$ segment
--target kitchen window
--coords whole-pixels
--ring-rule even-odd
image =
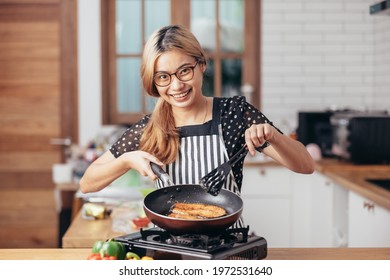
[[[162,26],[170,24],[181,24],[189,27],[198,39],[208,55],[208,66],[204,77],[203,90],[206,96],[221,96],[246,95],[250,102],[260,108],[260,44],[259,40],[260,26],[260,1],[254,0],[110,0],[101,2],[102,20],[102,36],[103,124],[131,124],[137,121],[144,115],[152,111],[155,103],[155,99],[144,94],[140,77],[139,71],[144,43],[154,30]]]

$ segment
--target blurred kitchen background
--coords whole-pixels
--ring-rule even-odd
[[[390,107],[390,11],[371,13],[369,8],[380,1],[373,0],[117,0],[1,0],[0,6],[0,247],[58,247],[72,217],[71,210],[78,180],[86,166],[109,147],[127,126],[152,109],[154,100],[143,95],[139,78],[139,68],[143,42],[158,27],[172,23],[188,25],[206,50],[210,59],[205,78],[205,94],[217,96],[245,95],[250,102],[260,109],[285,133],[295,137],[299,132],[299,114],[303,112],[326,113],[325,124],[330,124],[330,112],[374,112],[386,115]],[[314,212],[320,216],[307,216],[306,208],[296,209],[291,199],[301,194],[310,202],[304,187],[293,193],[296,185],[307,184],[307,178],[279,172],[276,166],[266,171],[272,179],[263,178],[266,184],[279,185],[281,178],[287,181],[288,188],[276,188],[272,193],[259,193],[260,200],[249,202],[247,206],[260,215],[263,208],[268,216],[259,223],[268,223],[269,231],[258,231],[270,239],[274,247],[323,246],[347,246],[349,241],[345,228],[348,221],[335,219],[340,228],[329,225],[323,235],[314,236],[308,227],[315,228],[323,212]],[[130,186],[148,183],[130,173]],[[345,199],[346,193],[336,188],[330,195]],[[312,142],[322,148],[318,138],[308,137],[306,145]],[[321,177],[314,183],[326,186],[329,178]],[[295,224],[291,212],[303,219]],[[380,245],[390,246],[388,235]],[[384,209],[386,220],[390,217],[390,209]],[[329,212],[331,217],[338,217],[338,212]],[[319,157],[328,156],[321,150]],[[389,5],[388,1],[383,1],[382,7]],[[257,208],[259,201],[265,206]]]
[[[243,1],[261,3],[252,4],[259,9],[246,18],[241,1],[226,0],[220,2],[221,18],[221,43],[233,48],[225,51],[241,52],[244,45],[246,21],[251,32],[255,33],[252,38],[248,38],[247,44],[258,45],[254,51],[257,61],[251,57],[246,60],[255,64],[249,71],[256,71],[252,80],[247,77],[248,82],[241,85],[249,85],[252,100],[276,123],[280,125],[284,124],[292,130],[297,129],[297,110],[321,110],[330,108],[377,109],[390,109],[389,78],[390,66],[389,39],[390,35],[388,31],[390,23],[388,15],[371,16],[368,8],[374,2],[369,0],[289,1]],[[99,1],[78,1],[78,27],[79,135],[79,144],[85,144],[101,130],[102,110],[101,84],[101,14]],[[185,22],[191,21],[191,27],[201,42],[209,48],[213,48],[213,30],[215,30],[215,1],[192,1],[191,12],[175,9],[179,17],[190,13],[191,17],[183,16]],[[146,13],[154,22],[146,24],[145,37],[160,25],[169,23],[170,1],[146,1],[146,9],[151,8],[150,14]],[[127,1],[117,1],[122,5],[120,15],[124,18],[117,24],[118,44],[122,43],[120,38],[133,32],[138,36],[142,33],[136,19],[125,18],[126,11],[140,9]],[[135,66],[118,58],[124,69],[128,65],[135,73],[128,78],[137,81],[137,61]],[[224,91],[220,95],[240,94],[240,83],[231,85],[232,89]],[[234,57],[225,61],[233,65],[238,59]],[[124,93],[122,98],[137,98]],[[233,69],[230,65],[221,71]],[[242,69],[242,63],[237,62],[239,69]],[[122,102],[122,107],[132,102]],[[136,110],[133,108],[123,108],[122,110]],[[160,7],[153,12],[153,7]],[[140,44],[135,51],[140,51]]]

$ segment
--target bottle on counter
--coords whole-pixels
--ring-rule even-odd
[[[81,178],[84,174],[90,163],[84,159],[83,155],[79,155],[77,159],[74,161],[73,166],[73,170],[74,180],[75,182],[79,182]]]

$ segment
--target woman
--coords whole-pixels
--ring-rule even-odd
[[[202,82],[207,63],[206,56],[199,43],[192,33],[182,26],[173,25],[161,28],[152,35],[145,46],[141,66],[141,77],[145,91],[151,96],[158,98],[154,111],[129,128],[111,148],[90,165],[80,182],[81,192],[93,192],[101,190],[130,169],[134,169],[144,176],[149,176],[153,181],[157,178],[151,169],[150,161],[160,165],[168,172],[174,184],[198,184],[200,178],[231,157],[246,143],[250,154],[255,155],[257,149],[293,171],[301,173],[312,173],[314,166],[313,160],[301,143],[284,135],[258,110],[246,102],[244,97],[220,98],[205,97],[202,93]],[[223,187],[239,194],[242,181],[243,159],[234,166],[227,181]],[[157,180],[157,187],[163,187],[161,181]]]

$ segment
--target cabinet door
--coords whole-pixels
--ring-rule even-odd
[[[332,243],[332,200],[333,182],[324,176],[320,174],[315,174],[312,179],[312,186],[310,192],[310,209],[311,213],[310,218],[310,240],[311,246],[316,247],[331,247]]]
[[[310,191],[310,246],[315,247],[343,247],[347,245],[347,195],[348,193],[346,189],[336,184],[326,176],[316,172],[312,177],[312,185]]]
[[[272,248],[281,247],[291,247],[291,238],[290,233],[291,223],[290,198],[266,197],[268,198],[253,196],[251,197],[243,197],[244,201],[244,206],[243,215],[245,224],[250,226],[250,232],[252,232],[259,236],[263,237],[267,240],[268,246]]]
[[[275,196],[291,196],[291,180],[292,172],[287,169],[283,167],[259,167],[245,166],[243,176],[243,185],[242,190],[243,194],[248,195]]]
[[[291,229],[292,233],[291,240],[291,247],[310,247],[310,232],[309,228],[310,224],[310,197],[311,183],[312,175],[294,173],[292,176],[291,203],[292,211],[292,222]]]
[[[243,217],[246,224],[250,226],[250,231],[264,237],[267,241],[269,247],[290,247],[291,245],[291,197],[291,172],[285,168],[279,167],[250,167],[248,166],[244,168],[244,176],[242,190],[242,196],[244,203]]]
[[[349,247],[390,247],[390,211],[383,208],[353,192],[349,192],[349,224],[348,228],[349,236]]]

